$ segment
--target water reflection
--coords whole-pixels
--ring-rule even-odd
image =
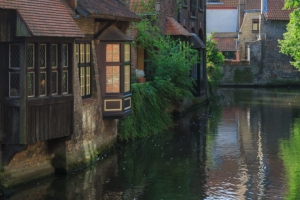
[[[18,188],[16,194],[8,199],[164,199],[274,199],[300,199],[300,91],[293,89],[234,89],[226,88],[219,91],[220,99],[214,104],[207,108],[203,107],[196,110],[175,121],[176,125],[174,131],[124,145],[120,145],[113,154],[106,158],[90,169],[65,177],[54,177],[46,179]]]

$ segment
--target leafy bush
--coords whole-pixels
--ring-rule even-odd
[[[218,51],[217,44],[216,42],[212,40],[212,36],[210,39],[206,41],[206,53],[207,71],[208,81],[210,89],[211,90],[215,87],[219,85],[220,85],[221,80],[223,77],[222,70],[221,68],[224,63],[224,56]]]
[[[165,112],[165,104],[159,96],[156,90],[150,82],[146,82],[145,84],[132,84],[132,112],[129,116],[124,119],[119,121],[119,129],[118,133],[119,139],[123,140],[134,139],[151,135],[155,135],[167,129],[172,126],[172,119],[171,115]]]

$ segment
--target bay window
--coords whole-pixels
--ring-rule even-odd
[[[101,42],[100,47],[97,51],[105,54],[102,56],[104,59],[98,61],[100,69],[101,75],[101,86],[103,101],[103,116],[106,118],[121,118],[130,113],[131,111],[131,89],[130,85],[131,75],[131,44],[122,42]]]

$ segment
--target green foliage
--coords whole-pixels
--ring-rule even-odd
[[[119,121],[119,130],[118,135],[121,140],[135,139],[136,138],[145,137],[151,135],[155,135],[172,126],[172,119],[171,115],[165,112],[165,106],[166,106],[162,100],[158,95],[157,91],[150,82],[143,84],[132,84],[132,111],[131,115],[122,120]]]
[[[194,80],[190,76],[190,72],[193,66],[197,64],[198,60],[198,53],[186,42],[182,42],[176,41],[169,37],[164,38],[160,38],[154,41],[154,45],[156,50],[152,49],[149,53],[151,58],[148,69],[148,74],[152,74],[152,76],[148,77],[151,82],[152,80],[154,85],[158,91],[160,96],[173,102],[178,102],[186,98],[193,98],[192,92],[193,90]]]
[[[248,67],[243,70],[242,70],[238,68],[237,68],[234,70],[234,74],[233,79],[235,83],[252,83],[253,81],[253,74],[251,68],[248,68]]]
[[[285,3],[285,8],[298,8],[293,11],[290,15],[290,20],[287,26],[287,31],[284,35],[284,39],[278,41],[281,49],[281,52],[292,57],[293,59],[294,60],[290,63],[294,66],[299,69],[300,69],[300,34],[299,36],[300,28],[300,9],[299,11],[300,1],[298,0],[286,0]]]
[[[210,90],[214,87],[218,86],[223,76],[221,67],[224,63],[224,56],[219,52],[218,51],[216,42],[212,40],[212,36],[210,39],[206,41],[206,53],[207,71],[208,81],[210,89]]]
[[[286,171],[288,184],[288,190],[286,194],[287,196],[283,199],[291,199],[295,200],[300,198],[300,192],[299,194],[300,186],[299,170],[300,168],[299,158],[300,146],[300,119],[296,119],[291,130],[293,131],[289,139],[290,140],[281,140],[280,143],[280,154]]]
[[[154,85],[163,99],[167,99],[171,102],[177,102],[182,100],[187,97],[191,98],[193,97],[192,92],[194,88],[194,80],[190,76],[190,72],[193,66],[197,64],[199,57],[198,52],[190,47],[192,46],[188,42],[184,42],[177,40],[175,40],[168,36],[164,36],[157,25],[157,21],[155,17],[149,18],[145,18],[137,25],[138,31],[138,35],[136,39],[136,45],[140,48],[146,49],[149,57],[146,77],[148,81],[153,81]]]
[[[148,82],[145,84],[132,84],[132,112],[130,116],[119,122],[119,137],[121,140],[125,140],[143,137],[150,135],[154,135],[159,133],[172,125],[171,115],[165,113],[165,110],[171,107],[171,105],[176,104],[186,98],[193,98],[192,93],[194,89],[194,81],[190,76],[190,72],[193,66],[197,65],[198,59],[198,52],[190,47],[192,46],[187,42],[183,42],[172,39],[168,36],[164,36],[157,25],[157,20],[154,14],[149,17],[144,17],[136,26],[138,29],[138,34],[134,44],[138,47],[146,49],[147,53],[150,58],[146,69],[146,77]]]

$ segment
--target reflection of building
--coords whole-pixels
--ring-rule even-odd
[[[215,142],[207,153],[208,160],[212,159],[212,164],[208,173],[207,184],[210,187],[208,195],[232,197],[238,197],[242,199],[249,197],[256,199],[264,199],[275,194],[284,194],[286,189],[286,181],[283,175],[285,169],[280,155],[279,140],[288,136],[294,119],[294,108],[289,105],[291,98],[287,93],[275,92],[268,92],[265,90],[258,90],[248,89],[240,90],[224,89],[224,106],[222,114],[222,118],[218,126],[218,132],[215,137]],[[253,95],[242,95],[251,93]]]

